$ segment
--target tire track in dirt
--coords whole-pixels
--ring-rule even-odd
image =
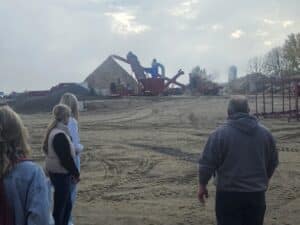
[[[88,192],[95,192],[95,188],[98,187],[97,195],[93,194],[94,198],[88,200],[93,201],[100,198],[107,201],[117,202],[135,200],[141,200],[148,199],[150,194],[152,200],[164,198],[172,198],[180,196],[185,194],[179,191],[175,191],[165,187],[161,187],[161,185],[168,184],[173,184],[177,185],[190,183],[195,181],[197,176],[197,171],[193,171],[182,176],[170,177],[164,178],[149,176],[148,175],[158,162],[157,161],[149,160],[149,157],[144,160],[134,160],[131,158],[125,159],[138,166],[134,169],[128,169],[129,162],[122,163],[123,160],[119,158],[110,158],[109,166],[109,171],[118,171],[117,169],[112,169],[117,165],[111,162],[116,160],[122,162],[118,165],[126,169],[118,174],[115,172],[115,182],[108,186],[104,186],[100,184],[92,186]],[[165,153],[168,155],[173,155],[170,151],[174,152],[174,149],[165,148],[154,146],[151,147],[156,151]],[[176,156],[180,156],[181,160],[196,162],[191,156],[188,159],[183,152],[175,151]],[[142,146],[144,147],[149,148],[149,146]],[[141,147],[135,145],[133,147]],[[108,163],[108,160],[103,161]]]
[[[178,148],[174,148],[162,146],[158,146],[143,144],[133,143],[128,144],[132,146],[146,151],[151,150],[154,152],[160,153],[165,155],[172,156],[181,160],[187,161],[189,162],[196,163],[198,162],[199,154],[194,153],[190,153],[184,152],[180,149]]]
[[[277,149],[278,151],[285,152],[299,152],[300,150],[300,149],[296,148],[287,147],[283,146],[279,146]]]
[[[297,126],[295,126],[291,124],[290,126],[281,127],[279,128],[275,128],[271,129],[272,134],[273,133],[282,132],[288,131],[286,132],[295,131],[299,131],[300,128]]]
[[[149,158],[139,158],[121,157],[116,154],[115,155],[109,154],[110,155],[102,154],[95,156],[98,153],[94,152],[92,157],[87,157],[86,159],[87,161],[92,160],[94,161],[99,159],[99,164],[104,170],[105,175],[101,183],[97,184],[89,185],[84,189],[86,190],[79,191],[79,195],[85,200],[89,202],[95,201],[100,198],[100,199],[113,201],[120,200],[126,200],[136,198],[137,195],[133,193],[123,194],[118,197],[115,193],[121,190],[124,192],[128,192],[132,191],[132,188],[125,190],[121,186],[129,183],[138,185],[140,179],[152,170],[156,163]],[[133,188],[133,190],[137,190],[139,188]],[[105,184],[102,183],[105,182]]]
[[[283,141],[287,140],[294,139],[298,138],[300,136],[300,132],[298,129],[298,132],[290,133],[282,135],[276,138],[279,140]]]
[[[102,119],[101,117],[97,118],[97,123],[107,122],[114,123],[128,122],[129,121],[142,120],[151,116],[153,112],[152,111],[151,109],[145,108],[147,109],[142,109],[134,110],[136,109],[127,110],[123,112],[110,114],[106,115],[102,115]],[[83,128],[88,127],[95,125],[95,122],[93,121],[85,121],[85,122],[82,127]]]
[[[148,109],[144,109],[141,111],[137,112],[133,112],[133,115],[128,113],[123,116],[116,117],[103,119],[101,120],[97,119],[97,121],[86,121],[81,125],[81,129],[83,132],[87,130],[89,131],[91,127],[93,127],[93,131],[101,130],[101,131],[105,130],[120,129],[120,130],[124,129],[128,129],[128,127],[132,127],[133,122],[142,121],[152,116],[152,110]],[[135,128],[141,127],[142,128],[148,125],[146,125],[145,123],[145,125],[135,126]]]
[[[147,198],[144,193],[145,189],[145,179],[151,179],[151,183],[147,184],[147,188],[154,186],[155,191],[150,191],[150,194],[154,197],[151,199],[173,197],[180,195],[180,193],[168,190],[160,189],[155,189],[159,185],[174,183],[179,184],[185,184],[194,181],[197,175],[196,171],[193,172],[180,177],[158,178],[153,179],[153,177],[146,176],[154,167],[158,162],[148,157],[143,160],[140,158],[120,157],[119,155],[109,154],[110,155],[102,154],[99,156],[90,157],[90,160],[98,160],[96,157],[102,158],[99,162],[105,170],[105,179],[109,180],[109,184],[95,184],[85,189],[85,192],[79,193],[82,195],[94,197],[86,197],[83,199],[89,199],[86,201],[94,201],[100,198],[109,201],[118,201],[139,200]],[[151,146],[155,151],[167,153],[169,155],[174,155],[174,154],[169,151],[174,151],[174,149],[164,148],[155,146]],[[176,150],[175,155],[179,156],[181,159],[196,162],[191,156],[187,158],[182,151],[181,154]],[[124,187],[127,183],[132,185],[128,188]],[[149,148],[149,146],[142,146],[144,147]],[[114,147],[119,148],[119,145]]]

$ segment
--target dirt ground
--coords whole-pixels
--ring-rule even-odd
[[[89,111],[81,114],[80,120],[81,138],[85,148],[82,156],[81,181],[79,185],[78,199],[74,211],[76,225],[92,225],[96,224],[115,225],[166,225],[201,224],[210,225],[215,224],[214,209],[214,196],[215,189],[213,185],[209,185],[209,198],[205,206],[200,205],[197,200],[197,160],[209,135],[226,117],[227,98],[219,97],[172,97],[152,98],[137,98],[106,100],[88,103]],[[268,206],[266,214],[265,225],[298,225],[300,220],[300,122],[293,121],[288,123],[286,119],[277,120],[269,119],[262,121],[273,133],[277,140],[280,151],[280,167],[276,172],[270,186],[267,196]],[[34,114],[22,116],[30,132],[33,151],[33,159],[42,163],[44,158],[40,150],[42,139],[46,126],[50,119],[50,114]]]

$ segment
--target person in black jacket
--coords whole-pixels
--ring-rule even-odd
[[[262,225],[266,208],[265,197],[265,192],[268,188],[269,182],[278,164],[278,154],[273,136],[264,126],[259,123],[255,117],[248,115],[250,111],[247,100],[243,95],[230,100],[228,107],[228,118],[226,123],[216,129],[210,136],[199,161],[199,186],[198,197],[200,202],[204,202],[204,197],[208,197],[207,184],[211,177],[216,173],[216,214],[218,225]]]
[[[54,107],[53,112],[54,120],[49,124],[43,145],[43,150],[46,155],[46,169],[49,175],[51,181],[54,187],[54,206],[53,215],[56,225],[67,225],[72,210],[71,191],[72,183],[80,181],[79,180],[80,175],[75,163],[75,150],[71,140],[67,126],[68,121],[71,114],[71,110],[68,106],[61,104]]]

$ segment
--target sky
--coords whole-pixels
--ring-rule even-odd
[[[238,77],[246,74],[248,61],[251,57],[263,55],[272,48],[283,44],[288,34],[300,32],[300,15],[298,11],[300,4],[300,0],[253,0],[249,1],[231,0],[80,0],[0,0],[0,90],[5,92],[31,90],[40,90],[47,89],[61,82],[81,82],[91,73],[111,54],[126,55],[128,51],[133,51],[139,58],[143,66],[150,66],[152,59],[156,58],[166,67],[166,75],[171,77],[181,68],[187,73],[179,79],[184,83],[188,83],[188,73],[196,66],[204,67],[210,72],[218,75],[217,81],[226,81],[229,67],[235,64],[238,68]]]

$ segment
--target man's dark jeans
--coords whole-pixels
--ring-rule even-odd
[[[216,197],[216,214],[218,225],[263,225],[264,216],[266,208],[265,197],[265,192],[217,192]]]

